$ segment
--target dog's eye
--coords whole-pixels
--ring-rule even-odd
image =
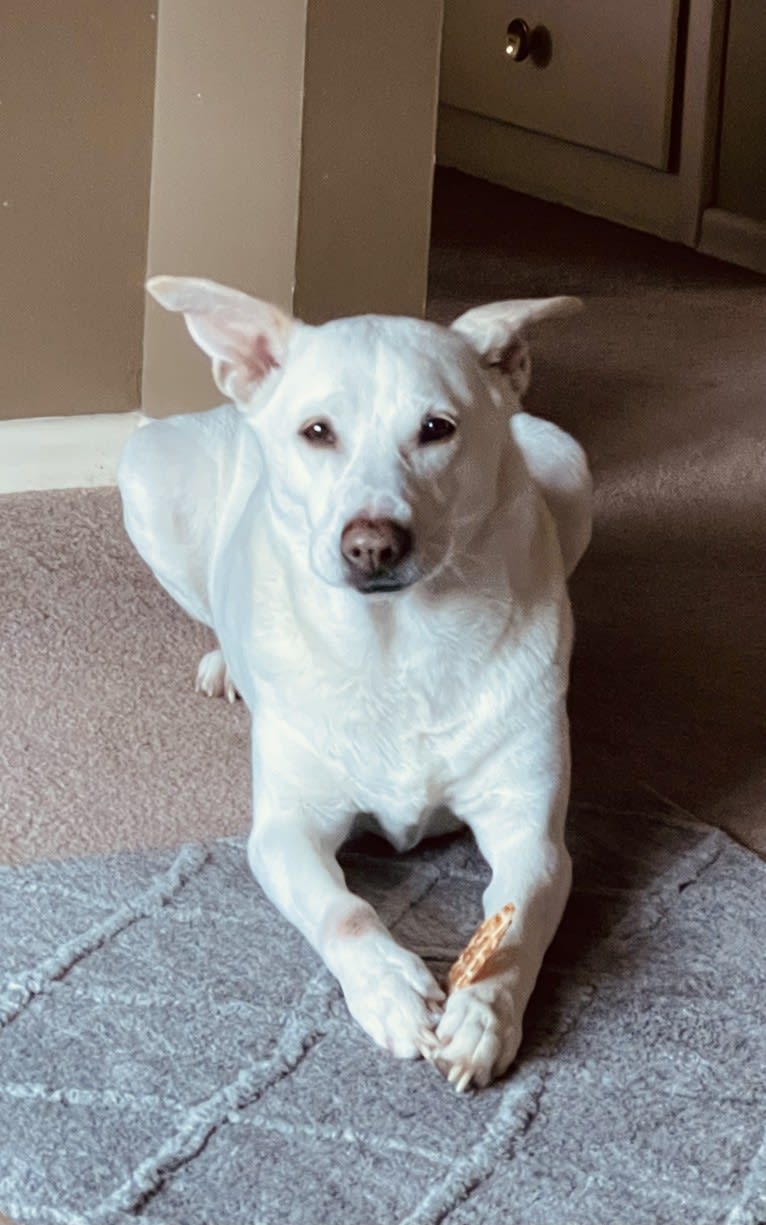
[[[422,445],[445,440],[453,435],[456,431],[456,424],[451,420],[444,417],[430,416],[425,419],[421,425],[418,442]]]
[[[309,422],[301,428],[300,433],[307,441],[313,445],[328,447],[335,445],[336,441],[336,437],[330,425],[324,420],[319,419]]]

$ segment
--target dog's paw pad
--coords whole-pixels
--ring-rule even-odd
[[[442,990],[421,960],[403,949],[393,954],[388,950],[384,958],[371,958],[369,966],[358,964],[352,972],[345,974],[342,983],[349,1010],[354,1018],[376,1043],[399,1058],[410,1059],[420,1057],[431,1058],[434,1050],[434,1028],[441,1016]]]
[[[459,1093],[473,1085],[483,1087],[506,1070],[515,1056],[521,1039],[521,1027],[515,1020],[509,1000],[501,1006],[482,998],[478,991],[469,987],[454,992],[448,998],[442,1018],[436,1030],[435,1036],[438,1047],[430,1058]]]
[[[220,648],[203,655],[198,668],[195,686],[195,690],[209,697],[226,697],[228,702],[233,703],[238,695]]]

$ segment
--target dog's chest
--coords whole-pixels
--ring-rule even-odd
[[[456,789],[507,737],[521,710],[527,719],[530,700],[549,669],[556,628],[534,618],[534,624],[498,600],[489,607],[468,597],[435,606],[415,596],[394,601],[360,623],[334,616],[331,602],[309,614],[286,599],[267,600],[249,622],[247,637],[235,642],[250,689],[246,695],[254,714],[254,745],[261,774],[279,777],[279,790],[293,792],[297,800],[309,794],[321,806],[374,814],[378,825],[398,848],[414,845],[423,835],[445,829],[442,813],[452,805]],[[225,655],[228,642],[220,636]]]
[[[327,706],[321,739],[316,746],[323,760],[334,765],[337,778],[353,807],[372,816],[363,827],[380,831],[400,850],[410,849],[425,836],[456,827],[447,811],[453,770],[458,763],[450,760],[448,749],[448,721],[435,696],[424,693],[393,689],[372,692],[365,685],[354,702]]]
[[[304,666],[280,670],[279,682],[262,688],[264,714],[278,707],[280,726],[290,726],[301,738],[321,770],[330,772],[358,809],[374,812],[387,831],[412,828],[412,842],[422,835],[422,823],[450,799],[451,785],[492,742],[502,737],[510,694],[508,653],[503,660],[492,648],[497,628],[479,635],[476,628],[456,624],[448,635],[443,625],[406,633],[407,628],[382,644],[374,635],[365,643],[347,643],[341,660],[335,654],[307,653]]]
[[[370,789],[422,791],[424,804],[438,801],[439,796],[428,794],[428,780],[441,771],[445,737],[454,721],[460,682],[422,664],[389,671],[372,661],[341,676],[316,669],[310,677],[295,676],[282,695],[283,708],[295,727],[299,725],[325,759],[353,772],[354,777]],[[463,688],[463,698],[470,696]]]

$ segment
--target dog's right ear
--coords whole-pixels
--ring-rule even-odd
[[[240,405],[246,405],[264,378],[282,363],[295,321],[278,308],[239,291],[205,279],[185,277],[155,276],[147,282],[146,289],[165,309],[182,313],[192,338],[211,359],[214,380],[223,394]]]

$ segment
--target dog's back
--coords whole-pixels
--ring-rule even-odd
[[[126,530],[135,547],[159,581],[188,614],[206,624],[213,625],[209,594],[211,569],[220,545],[259,479],[260,463],[255,440],[243,425],[242,416],[232,404],[217,409],[148,421],[131,436],[124,450],[118,473]]]
[[[511,430],[531,475],[543,496],[556,525],[566,577],[572,573],[589,544],[592,528],[592,481],[584,450],[571,436],[551,422],[520,411],[511,418]]]

